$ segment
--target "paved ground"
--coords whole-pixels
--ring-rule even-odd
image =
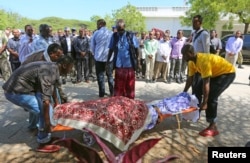
[[[182,158],[175,162],[179,162],[202,163],[207,162],[207,147],[212,146],[244,146],[246,142],[250,140],[250,104],[249,100],[250,94],[249,88],[250,89],[248,77],[250,73],[250,66],[245,66],[245,69],[238,69],[236,79],[232,85],[227,89],[219,99],[218,114],[218,128],[221,134],[213,138],[205,138],[198,135],[198,132],[207,126],[203,113],[201,120],[197,123],[185,122],[184,120],[181,124],[181,129],[178,131],[175,118],[170,118],[150,131],[144,132],[136,142],[136,143],[149,138],[156,137],[162,137],[161,141],[145,155],[143,162],[151,162],[156,159],[171,154],[178,154]],[[22,109],[10,103],[4,98],[2,89],[0,89],[0,93],[1,97],[0,102],[1,107],[0,112],[0,162],[7,163],[20,162],[39,162],[43,163],[52,162],[76,162],[66,149],[62,148],[59,153],[47,154],[34,152],[34,148],[37,146],[36,139],[31,133],[27,132],[27,123],[28,114]],[[154,84],[147,84],[143,81],[136,81],[136,98],[148,101],[174,96],[182,91],[185,85],[174,83],[170,84],[166,84],[162,82],[158,82]],[[94,82],[89,84],[84,83],[84,84],[75,85],[68,83],[64,88],[68,95],[71,101],[76,100],[84,101],[90,99],[98,99],[97,83]],[[65,137],[73,137],[81,141],[81,131],[74,130],[76,131],[67,132]],[[111,145],[107,143],[116,154],[120,152]],[[63,136],[63,133],[55,133],[54,136]],[[95,145],[96,150],[101,150]],[[0,85],[2,85],[2,81],[0,78]]]

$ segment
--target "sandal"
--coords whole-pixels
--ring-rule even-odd
[[[210,129],[207,128],[203,130],[198,134],[205,137],[209,137],[209,136],[213,137],[219,134],[219,131],[218,130]]]
[[[36,149],[37,152],[50,153],[56,152],[60,150],[60,146],[58,145],[42,145],[37,148]]]

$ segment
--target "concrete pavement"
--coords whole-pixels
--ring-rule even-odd
[[[143,140],[154,137],[162,137],[161,141],[145,155],[144,162],[151,162],[156,159],[171,154],[178,154],[182,158],[176,162],[195,162],[200,163],[207,162],[207,146],[244,146],[247,141],[250,141],[250,104],[249,100],[250,96],[250,89],[248,77],[250,73],[250,65],[244,65],[245,69],[237,69],[236,78],[234,82],[222,95],[219,99],[218,112],[218,128],[221,134],[213,138],[205,138],[198,135],[199,131],[207,127],[203,112],[200,122],[196,123],[182,121],[180,130],[178,130],[175,118],[169,118],[161,124],[157,126],[152,130],[144,132],[136,142],[137,143]],[[0,89],[0,131],[0,163],[15,162],[76,162],[66,149],[61,149],[60,152],[49,154],[34,152],[34,148],[37,146],[36,139],[31,133],[27,132],[27,127],[28,123],[26,120],[28,117],[28,113],[7,101],[4,97],[2,89]],[[155,100],[173,96],[181,92],[185,85],[176,83],[168,84],[162,82],[150,83],[146,83],[143,81],[136,81],[136,98],[147,101]],[[91,99],[98,99],[98,91],[96,82],[74,85],[69,82],[63,87],[69,98],[70,101],[83,101]],[[66,132],[66,137],[73,137],[81,141],[82,136],[81,131],[74,131]],[[116,154],[120,152],[107,143]],[[55,136],[63,136],[63,133],[54,133]],[[0,78],[0,85],[2,86],[3,82]],[[100,150],[95,144],[96,149]]]

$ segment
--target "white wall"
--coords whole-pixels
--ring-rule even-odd
[[[185,27],[181,26],[180,20],[175,18],[166,18],[168,17],[162,18],[156,18],[158,17],[154,18],[150,17],[151,18],[146,18],[145,24],[146,22],[146,27],[148,31],[152,29],[153,28],[158,28],[164,31],[168,29],[169,30],[170,30],[172,36],[176,36],[177,32],[179,29],[184,30],[192,30],[192,27]]]

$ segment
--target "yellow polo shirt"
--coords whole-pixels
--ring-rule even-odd
[[[211,78],[219,76],[223,74],[234,73],[235,71],[235,69],[233,65],[223,58],[217,55],[212,54],[198,53],[197,54],[197,59],[195,64],[193,61],[189,61],[188,64],[188,74],[189,76],[193,76],[196,72],[199,72],[200,73],[202,78],[204,78],[211,77]]]

